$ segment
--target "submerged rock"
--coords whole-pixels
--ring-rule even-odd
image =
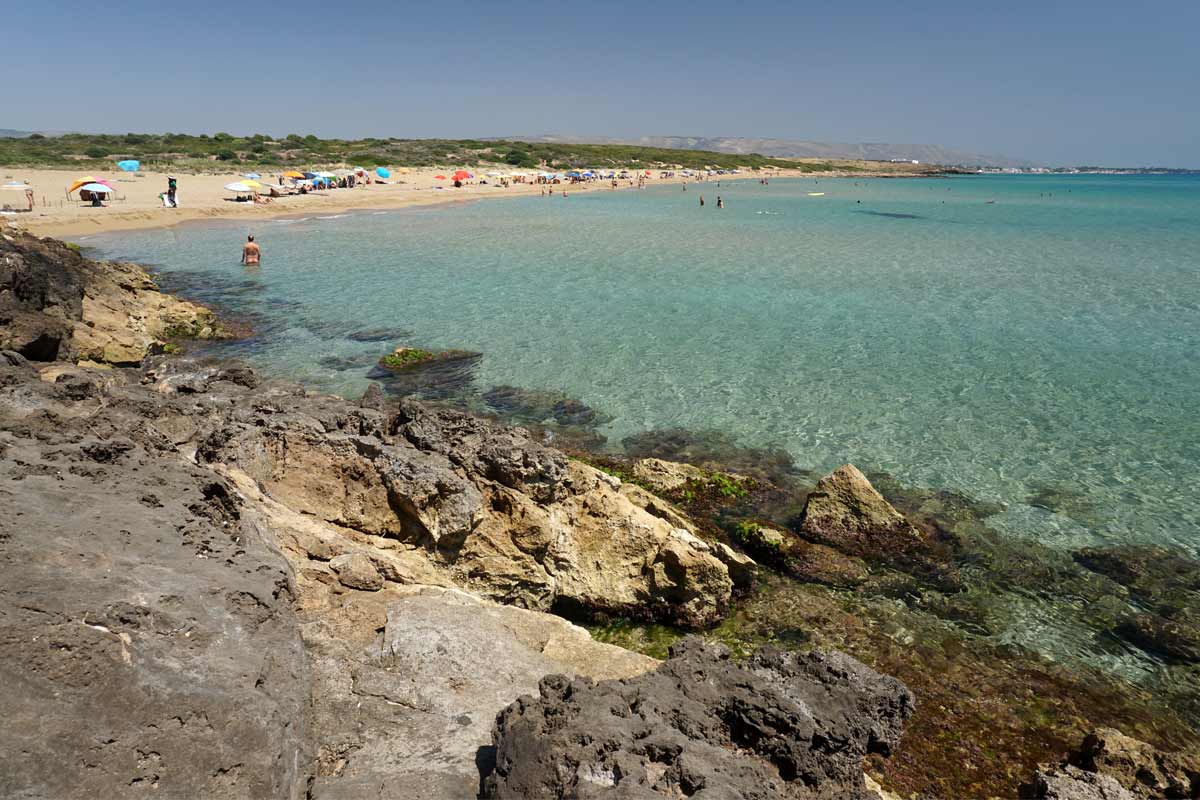
[[[655,458],[668,461],[689,463],[712,471],[734,470],[751,477],[784,482],[795,474],[795,467],[791,456],[783,449],[762,449],[741,446],[729,434],[719,431],[692,431],[681,427],[643,432],[624,438],[622,442],[627,456],[636,459]]]
[[[494,387],[482,394],[482,398],[489,408],[505,419],[517,422],[532,423],[545,423],[552,422],[558,426],[587,428],[597,426],[610,420],[582,402],[559,392],[542,391],[503,385]]]
[[[792,533],[751,521],[737,524],[732,537],[759,561],[774,566],[797,580],[836,587],[851,588],[862,585],[870,577],[870,570],[862,559],[844,554],[833,548],[804,540]]]
[[[541,680],[538,697],[523,696],[501,713],[495,722],[496,767],[485,781],[482,796],[494,800],[539,797],[737,797],[752,800],[781,798],[867,798],[862,762],[867,753],[889,754],[899,741],[903,724],[913,711],[913,697],[900,681],[879,675],[849,656],[834,652],[787,653],[769,648],[761,650],[743,664],[731,660],[729,649],[690,638],[672,647],[670,659],[651,672],[631,679],[600,682],[554,676]]]
[[[346,338],[352,341],[368,343],[391,342],[407,338],[413,335],[412,331],[396,327],[379,327],[356,330],[346,334]]]
[[[423,368],[434,364],[455,361],[478,359],[483,354],[460,350],[454,350],[430,351],[418,348],[408,347],[397,347],[394,351],[380,358],[377,366],[382,370],[390,372],[404,372]]]

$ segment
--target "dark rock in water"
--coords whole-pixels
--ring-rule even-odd
[[[381,327],[356,330],[346,334],[346,338],[352,341],[369,343],[392,342],[409,338],[414,334],[411,330],[395,327]]]
[[[495,771],[485,779],[482,797],[496,800],[542,797],[702,797],[765,800],[784,797],[864,799],[871,796],[865,786],[862,760],[869,753],[888,755],[898,742],[904,722],[913,713],[913,696],[901,682],[878,674],[851,657],[835,652],[789,653],[765,647],[744,663],[732,661],[729,649],[693,638],[674,645],[670,658],[653,672],[629,679],[599,682],[551,675],[541,681],[538,698],[523,696],[498,715],[494,728]]]
[[[1065,762],[1055,766],[1040,765],[1031,781],[1020,788],[1020,797],[1036,800],[1151,800],[1200,797],[1200,754],[1165,752],[1111,728],[1101,728],[1088,733],[1077,750],[1069,754]]]
[[[904,213],[890,212],[883,212],[867,210],[856,210],[856,213],[896,219],[926,219],[928,218],[920,215]]]
[[[322,367],[338,371],[360,370],[372,367],[378,362],[378,357],[372,353],[362,353],[362,354],[346,356],[330,355],[319,358],[316,363]]]
[[[1156,546],[1121,546],[1123,547],[1085,548],[1074,553],[1075,561],[1090,570],[1102,574],[1127,587],[1141,599],[1152,602],[1173,591],[1200,591],[1200,561],[1188,557],[1179,552]]]
[[[741,446],[729,435],[720,431],[693,431],[682,428],[672,428],[645,432],[627,437],[622,442],[627,455],[635,459],[651,458],[688,463],[715,471],[732,470],[752,477],[781,482],[795,475],[795,468],[791,456],[785,451],[778,449],[760,449]]]
[[[1094,524],[1100,520],[1095,506],[1087,494],[1071,486],[1064,484],[1042,484],[1034,486],[1034,491],[1025,499],[1029,505],[1072,518],[1086,524]]]
[[[1118,635],[1146,651],[1154,653],[1171,660],[1187,663],[1200,663],[1200,620],[1190,621],[1184,618],[1178,619],[1168,619],[1155,614],[1135,614],[1118,625],[1114,632]]]
[[[610,421],[610,417],[604,417],[582,402],[559,392],[550,392],[503,385],[494,387],[481,395],[488,407],[503,418],[518,422],[531,423],[544,423],[552,421],[560,427],[593,427]]]
[[[468,393],[473,382],[475,370],[482,358],[481,354],[464,351],[444,351],[433,358],[424,360],[419,363],[397,369],[390,369],[378,364],[368,373],[367,377],[381,382],[387,393],[403,397],[414,396],[426,399],[441,400],[460,397]]]
[[[422,369],[437,364],[459,361],[478,360],[483,355],[475,352],[454,349],[438,351],[431,351],[409,347],[398,347],[393,352],[382,357],[378,362],[378,368],[384,372],[395,373],[412,371]]]
[[[747,520],[734,528],[733,539],[758,561],[772,565],[800,581],[852,589],[865,583],[871,573],[862,559],[846,555],[831,547],[806,541],[794,534]]]
[[[1146,610],[1142,613],[1127,615],[1112,628],[1113,633],[1147,651],[1177,662],[1200,663],[1200,563],[1178,552],[1155,546],[1123,546],[1100,548],[1085,548],[1072,555],[1078,564],[1125,587],[1136,602]]]

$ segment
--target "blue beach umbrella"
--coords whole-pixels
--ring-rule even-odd
[[[309,179],[313,179],[319,177],[317,173],[311,172],[304,172],[303,174],[304,178]]]
[[[137,160],[124,160],[117,162],[117,167],[121,170],[127,172],[135,172],[140,169],[140,162]]]
[[[242,177],[250,179],[257,179],[261,178],[261,174],[254,172],[249,173],[245,173]]]
[[[390,171],[384,167],[377,167],[375,171],[378,176],[385,179],[390,177],[391,175]]]

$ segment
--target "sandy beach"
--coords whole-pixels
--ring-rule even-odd
[[[352,189],[333,189],[277,198],[264,205],[236,201],[224,185],[240,179],[239,173],[201,174],[173,173],[178,180],[178,208],[164,208],[159,195],[166,190],[168,174],[155,172],[122,173],[118,171],[89,173],[80,171],[7,167],[0,170],[2,181],[26,181],[35,192],[35,210],[2,216],[35,234],[68,239],[109,231],[163,227],[191,221],[215,219],[268,219],[308,213],[330,213],[366,209],[386,209],[498,197],[537,196],[549,188],[570,194],[594,191],[613,191],[609,180],[552,186],[516,183],[506,187],[483,175],[494,168],[480,167],[474,171],[477,178],[456,189],[448,180],[438,181],[435,176],[453,174],[454,168],[447,167],[395,170],[389,182],[360,185]],[[780,169],[767,172],[744,172],[739,175],[719,176],[721,180],[762,177],[852,177],[920,175],[928,173],[930,168],[862,162],[861,171],[816,173]],[[115,198],[96,208],[65,192],[72,183],[84,174],[108,180],[116,189]],[[697,183],[695,176],[660,177],[658,169],[645,182],[649,186],[667,183]],[[9,192],[0,203],[23,209],[25,200],[16,192]],[[261,183],[278,183],[277,174],[263,173]],[[627,181],[619,181],[618,190],[636,188]]]

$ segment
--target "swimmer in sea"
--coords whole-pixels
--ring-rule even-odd
[[[241,262],[244,266],[256,265],[260,264],[261,252],[259,245],[255,243],[253,235],[249,235],[246,243],[243,248]]]

